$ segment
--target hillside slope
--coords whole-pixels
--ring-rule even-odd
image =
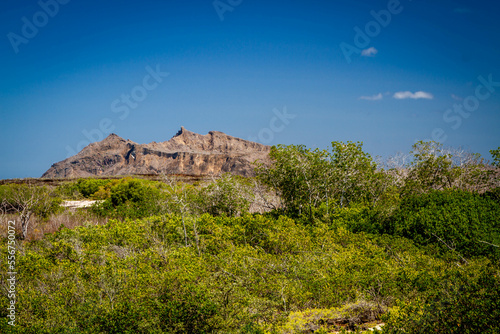
[[[250,176],[254,175],[252,163],[257,160],[264,162],[268,161],[269,146],[233,137],[217,131],[211,131],[206,135],[201,135],[187,130],[182,126],[180,131],[168,141],[158,143],[140,144],[122,138],[115,134],[111,134],[102,141],[90,144],[74,156],[52,165],[41,177],[47,178],[101,176],[151,174],[213,175],[222,172],[230,172],[237,175]]]

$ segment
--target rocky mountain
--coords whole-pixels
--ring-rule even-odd
[[[230,136],[218,131],[211,131],[206,135],[201,135],[187,130],[182,126],[180,131],[168,141],[156,143],[140,144],[122,138],[115,134],[111,134],[102,141],[90,144],[77,154],[60,162],[54,164],[43,174],[42,178],[69,178],[93,176],[133,175],[144,174],[172,174],[195,175],[199,176],[217,174],[221,172],[230,172],[237,175],[250,176],[254,175],[252,163],[257,160],[265,163],[269,161],[268,154],[271,147],[257,143]]]

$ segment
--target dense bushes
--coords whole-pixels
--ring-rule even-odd
[[[424,271],[411,274],[406,272],[397,279],[410,279],[411,283],[419,292],[410,298],[404,298],[388,319],[387,333],[442,332],[496,332],[500,325],[496,319],[498,315],[490,309],[497,307],[499,279],[498,275],[500,255],[500,210],[498,169],[485,163],[478,154],[471,154],[460,150],[446,149],[440,144],[432,142],[420,142],[415,144],[406,162],[395,164],[385,169],[373,162],[370,157],[361,150],[361,144],[333,142],[331,151],[310,150],[303,146],[274,146],[270,155],[273,163],[270,167],[262,166],[258,169],[259,178],[283,197],[284,213],[305,223],[315,225],[325,221],[333,229],[339,231],[346,229],[357,234],[366,233],[376,238],[381,235],[399,236],[412,241],[428,254],[453,264],[439,278]],[[394,252],[391,244],[386,244],[386,249],[403,267],[408,260]],[[498,165],[498,149],[491,152],[494,158],[493,165]],[[318,324],[306,323],[302,330],[309,330]],[[484,262],[480,265],[471,265],[473,259]],[[483,259],[488,257],[492,262]]]
[[[331,150],[310,150],[303,146],[278,146],[272,148],[270,155],[273,162],[271,166],[260,166],[257,170],[260,179],[280,194],[284,203],[284,213],[305,222],[329,221],[333,226],[342,226],[354,232],[384,233],[406,237],[423,246],[435,245],[445,253],[450,251],[461,257],[484,256],[499,259],[500,229],[500,205],[498,201],[498,188],[493,188],[499,181],[496,176],[498,171],[485,164],[479,155],[445,148],[440,144],[433,142],[419,142],[415,144],[406,162],[390,169],[382,169],[362,149],[361,143],[347,143],[333,142]]]
[[[486,256],[498,259],[500,258],[499,248],[491,245],[500,245],[500,204],[489,198],[473,193],[457,190],[447,190],[445,191],[432,191],[427,194],[409,196],[403,199],[399,208],[392,216],[384,221],[372,220],[372,224],[378,225],[380,232],[402,236],[410,239],[421,245],[437,244],[444,253],[451,250],[465,257],[478,256]]]
[[[450,253],[457,258],[465,258],[483,256],[493,259],[500,259],[500,227],[500,204],[490,193],[482,195],[460,190],[445,190],[407,196],[403,198],[397,209],[390,216],[380,212],[380,210],[361,205],[353,206],[339,210],[332,217],[332,224],[344,227],[354,232],[364,232],[378,234],[388,234],[400,236],[407,238],[422,246],[432,246],[444,254]]]
[[[185,184],[172,177],[166,176],[164,182],[155,182],[127,177],[119,180],[81,179],[77,183],[77,187],[84,197],[102,200],[92,210],[99,215],[117,218],[140,218],[165,213],[197,214],[208,213],[215,215],[237,216],[248,211],[253,195],[249,181],[242,177],[225,174],[220,177],[197,187]]]
[[[494,167],[486,164],[480,155],[452,149],[444,148],[439,142],[421,142],[415,144],[409,154],[400,159],[390,159],[385,165],[375,162],[369,154],[363,151],[361,143],[343,142],[333,142],[328,150],[311,150],[302,145],[276,146],[271,148],[270,157],[273,164],[257,166],[257,174],[259,179],[278,193],[283,202],[283,212],[296,218],[306,213],[311,221],[320,214],[329,215],[340,208],[361,204],[381,208],[389,213],[398,206],[400,198],[426,193],[436,190],[456,189],[475,192],[482,192],[500,186]]]
[[[163,333],[238,333],[242,330],[281,332],[290,312],[306,312],[310,309],[342,309],[346,318],[357,318],[357,310],[343,305],[372,305],[384,311],[393,305],[396,299],[410,301],[438,290],[442,281],[454,279],[448,273],[455,264],[430,257],[403,238],[354,234],[339,227],[333,229],[324,224],[305,227],[286,217],[275,219],[259,215],[234,218],[203,215],[196,219],[196,231],[191,224],[186,225],[189,244],[185,246],[181,217],[175,215],[131,221],[112,221],[104,226],[79,227],[73,230],[64,229],[42,240],[26,244],[18,265],[18,327],[22,333]],[[0,312],[5,312],[8,299],[3,294],[0,300]],[[1,256],[7,256],[3,245]],[[462,268],[469,273],[469,264]]]
[[[491,333],[498,333],[500,326],[500,279],[498,270],[486,262],[482,264],[477,263],[470,266],[466,269],[462,268],[451,268],[446,277],[442,282],[440,287],[429,291],[418,298],[410,301],[399,302],[386,318],[387,323],[384,329],[384,333]]]
[[[100,190],[111,184],[113,184],[113,180],[103,179],[85,178],[87,179],[79,179],[76,183],[76,189],[80,192],[82,196],[86,198],[90,198],[96,194]]]
[[[220,311],[218,305],[209,297],[211,293],[193,283],[174,282],[170,282],[160,291],[158,308],[160,320],[160,327],[163,332],[170,333],[212,333],[219,328],[218,317]]]
[[[302,146],[276,147],[271,150],[272,165],[258,167],[259,179],[281,196],[283,206],[264,214],[249,214],[248,210],[261,194],[254,189],[266,189],[252,180],[228,175],[195,185],[187,185],[171,175],[158,182],[127,178],[110,180],[84,179],[62,185],[49,198],[86,198],[100,200],[91,211],[103,217],[113,218],[105,225],[85,225],[71,230],[64,228],[35,242],[20,242],[17,263],[17,327],[6,326],[6,308],[9,301],[4,291],[0,296],[0,332],[25,333],[248,333],[259,334],[326,333],[339,330],[364,330],[385,320],[382,331],[388,333],[494,333],[499,331],[500,204],[495,169],[481,163],[476,155],[457,158],[434,143],[417,143],[412,152],[412,160],[401,168],[383,169],[364,152],[360,143],[333,143],[329,151],[310,150]],[[0,282],[5,282],[7,269],[5,261],[0,261]],[[0,244],[0,257],[7,257],[7,242]],[[0,187],[4,193],[11,188]]]
[[[485,198],[489,198],[495,201],[500,204],[500,187],[486,191],[482,196],[484,196]]]
[[[161,212],[161,201],[162,195],[160,189],[156,186],[141,180],[135,179],[123,179],[109,188],[109,197],[99,204],[94,207],[94,211],[102,216],[138,218],[157,214]]]
[[[271,149],[270,156],[273,162],[271,166],[260,165],[257,169],[257,174],[260,180],[277,191],[283,202],[283,209],[288,215],[299,216],[306,212],[312,220],[314,210],[321,205],[326,205],[326,212],[332,212],[337,208],[347,206],[351,203],[362,202],[374,203],[379,199],[387,186],[389,176],[380,172],[369,154],[362,151],[362,143],[352,143],[332,142],[331,150],[311,150],[302,145],[278,146]]]

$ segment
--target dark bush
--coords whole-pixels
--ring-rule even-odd
[[[177,282],[170,282],[161,293],[159,298],[160,304],[160,321],[162,330],[169,333],[213,333],[217,328],[217,322],[215,318],[218,312],[218,307],[209,297],[206,291],[196,285]]]
[[[99,187],[103,187],[113,181],[110,180],[100,179],[86,178],[88,179],[79,179],[76,184],[76,186],[78,190],[85,198],[89,198],[95,193],[99,190]]]
[[[500,254],[499,248],[492,245],[500,245],[500,204],[491,198],[474,193],[457,190],[447,190],[443,191],[432,191],[426,194],[414,195],[403,199],[399,208],[393,215],[379,226],[379,231],[386,233],[402,236],[413,240],[420,245],[438,244],[441,249],[445,251],[452,249],[465,257],[476,256],[487,256],[491,258],[498,258]]]
[[[108,216],[118,218],[140,218],[160,213],[162,206],[162,201],[161,199],[163,195],[159,189],[149,182],[141,180],[124,178],[110,187],[110,196],[104,201],[93,208],[94,212],[101,216]]]
[[[487,265],[471,266],[463,268],[457,268],[455,272],[450,272],[446,280],[441,283],[441,289],[430,291],[426,298],[415,300],[411,302],[400,303],[400,306],[391,312],[387,318],[383,333],[458,333],[499,333],[500,327],[500,280],[497,269]]]

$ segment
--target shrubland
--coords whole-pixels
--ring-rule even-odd
[[[445,148],[434,142],[418,142],[407,156],[393,158],[382,164],[363,151],[362,144],[334,142],[328,150],[312,150],[302,146],[276,146],[270,151],[272,165],[257,165],[257,178],[249,179],[226,174],[207,182],[188,184],[171,175],[158,182],[133,178],[111,179],[83,179],[50,189],[26,185],[32,198],[39,198],[18,237],[30,240],[18,240],[16,326],[7,325],[6,262],[1,261],[0,331],[8,333],[332,333],[373,329],[388,333],[497,333],[500,329],[500,252],[500,205],[497,150],[492,150],[493,162],[489,164],[476,154]],[[80,214],[85,217],[80,226],[62,227],[40,238],[29,239],[29,221],[35,216],[41,224],[69,214]],[[19,185],[1,186],[3,223],[8,219],[24,220],[15,195]],[[58,205],[64,199],[90,199],[98,201],[86,211],[62,212]],[[2,260],[8,258],[6,238],[0,247]]]

